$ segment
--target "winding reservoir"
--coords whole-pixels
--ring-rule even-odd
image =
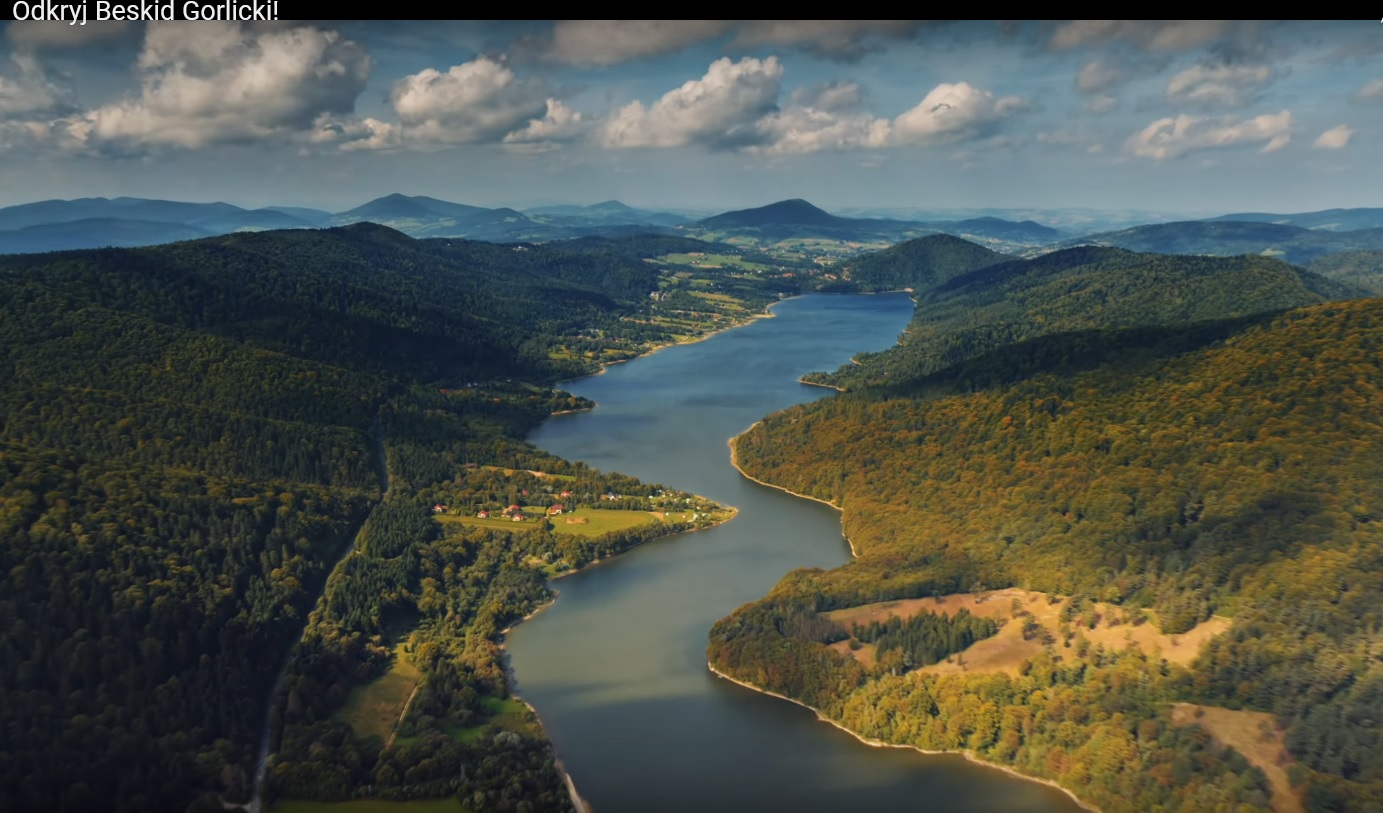
[[[776,304],[773,318],[611,367],[605,374],[571,382],[565,388],[600,404],[591,412],[554,417],[533,435],[532,442],[561,456],[707,496],[740,509],[734,521],[706,531],[665,538],[557,582],[558,603],[510,632],[508,647],[521,694],[537,709],[579,791],[596,813],[787,811],[838,813],[842,810],[977,813],[1074,813],[1081,808],[1059,790],[1011,777],[956,756],[924,756],[908,750],[869,748],[803,708],[735,685],[708,672],[706,663],[707,632],[715,621],[769,591],[784,574],[798,567],[836,567],[851,558],[834,509],[747,481],[730,466],[727,441],[770,412],[832,393],[795,382],[805,372],[836,368],[856,353],[892,346],[911,315],[911,302],[903,293],[871,296],[804,296]]]

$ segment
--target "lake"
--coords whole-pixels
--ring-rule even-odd
[[[735,520],[709,530],[667,537],[556,582],[559,601],[508,634],[508,647],[520,694],[536,708],[580,794],[596,813],[790,811],[833,813],[845,810],[970,813],[1075,813],[1080,807],[1060,791],[971,763],[959,756],[925,756],[909,750],[870,748],[799,706],[740,687],[709,673],[706,663],[707,633],[715,621],[767,593],[782,576],[798,567],[836,568],[851,558],[835,509],[748,481],[731,467],[727,441],[770,412],[835,393],[795,381],[809,371],[835,369],[856,354],[892,346],[912,315],[912,303],[903,293],[868,296],[809,295],[779,302],[771,318],[608,368],[604,374],[566,383],[563,388],[599,403],[593,411],[553,417],[529,439],[557,455],[702,495],[740,509]]]

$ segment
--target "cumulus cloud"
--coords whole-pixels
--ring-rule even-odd
[[[781,111],[766,118],[761,127],[769,136],[766,144],[752,149],[763,153],[798,153],[845,149],[872,149],[888,147],[927,146],[986,137],[996,132],[1007,117],[1027,108],[1027,102],[1017,97],[996,98],[992,93],[961,83],[938,85],[917,105],[890,121],[859,110],[857,86],[842,84],[813,90]]]
[[[996,98],[993,93],[973,87],[965,82],[938,85],[916,106],[900,115],[893,121],[893,142],[900,144],[925,145],[990,134],[1007,117],[1028,107],[1024,100],[1015,96]]]
[[[1239,107],[1253,100],[1258,90],[1273,79],[1273,70],[1265,65],[1225,64],[1199,64],[1178,72],[1169,80],[1165,93],[1167,99],[1174,102],[1210,106]]]
[[[704,20],[699,21],[651,20],[563,20],[555,24],[545,52],[546,59],[578,66],[608,66],[631,59],[678,51],[693,44],[725,34],[730,29],[731,21]]]
[[[305,139],[312,144],[322,146],[335,146],[343,151],[372,150],[388,150],[398,148],[401,144],[400,133],[397,125],[374,118],[340,117],[323,114],[314,122],[313,128]]]
[[[1239,120],[1229,117],[1189,116],[1166,117],[1153,122],[1129,139],[1126,149],[1134,155],[1157,160],[1177,158],[1198,150],[1261,144],[1260,153],[1271,153],[1283,148],[1291,141],[1292,115],[1288,109],[1278,113]]]
[[[864,89],[858,83],[839,81],[834,81],[803,86],[796,89],[791,96],[789,102],[789,106],[808,107],[830,111],[848,110],[858,108],[863,104],[865,96]]]
[[[602,129],[601,140],[609,147],[675,147],[695,144],[715,148],[745,147],[763,143],[766,137],[758,125],[761,119],[775,111],[784,69],[775,57],[764,59],[745,58],[736,63],[725,57],[713,63],[704,77],[684,83],[646,108],[640,101],[632,102],[615,113]]]
[[[335,32],[304,26],[258,30],[236,23],[150,23],[137,64],[141,88],[137,96],[93,110],[68,122],[70,133],[82,143],[100,148],[197,147],[295,134],[310,130],[321,114],[349,115],[370,74],[371,60],[361,47]]]
[[[863,110],[864,91],[858,84],[838,81],[799,87],[782,107],[778,103],[784,70],[774,57],[763,60],[745,58],[736,63],[726,58],[713,63],[705,76],[667,93],[649,107],[636,100],[618,111],[599,129],[599,138],[606,147],[679,147],[696,145],[716,149],[738,149],[765,155],[796,154],[822,151],[930,145],[983,137],[997,132],[1005,119],[1028,106],[1017,96],[1000,97],[964,82],[938,85],[917,105],[891,120]]]
[[[765,138],[764,145],[751,147],[749,151],[771,154],[810,153],[819,151],[886,147],[890,144],[891,127],[888,120],[876,117],[862,110],[863,92],[858,85],[851,83],[833,83],[797,89],[786,108],[765,117],[758,125]]]
[[[1229,28],[1229,21],[1196,20],[1176,21],[1102,20],[1077,20],[1060,25],[1052,36],[1051,47],[1062,50],[1091,45],[1124,42],[1149,51],[1184,51],[1205,45],[1223,36]]]
[[[1341,124],[1325,131],[1314,141],[1313,147],[1319,149],[1337,150],[1343,148],[1349,144],[1355,132],[1354,128],[1345,124]]]
[[[867,54],[878,50],[882,42],[892,40],[906,40],[914,37],[930,22],[917,20],[814,20],[772,21],[744,21],[733,43],[748,47],[767,45],[800,47],[817,56],[845,61],[855,61]]]
[[[513,71],[500,62],[486,57],[481,57],[441,72],[430,68],[397,81],[391,93],[391,103],[401,122],[403,138],[417,146],[440,146],[500,141],[509,133],[546,114],[552,91],[542,80],[518,78]]]
[[[503,139],[503,143],[513,149],[529,151],[544,151],[554,148],[561,143],[579,139],[588,132],[590,122],[583,120],[582,113],[572,110],[557,99],[549,98],[546,103],[547,107],[544,117],[532,119],[523,129],[508,133]]]

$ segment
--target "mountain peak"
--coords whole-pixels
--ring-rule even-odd
[[[832,215],[803,199],[797,198],[780,201],[757,208],[727,212],[701,221],[701,225],[709,227],[747,227],[769,225],[840,226],[848,225],[855,221]]]

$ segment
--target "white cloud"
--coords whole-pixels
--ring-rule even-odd
[[[173,147],[196,148],[218,143],[239,142],[310,131],[321,114],[350,114],[368,78],[372,62],[361,47],[333,32],[310,27],[278,27],[261,31],[235,23],[150,23],[138,62],[140,89],[138,96],[96,109],[68,122],[70,134],[89,146],[117,148]]]
[[[829,111],[850,110],[859,108],[865,100],[865,91],[859,84],[851,82],[835,81],[798,87],[790,97],[789,106],[809,107]]]
[[[649,20],[563,20],[555,24],[544,56],[550,60],[578,66],[608,66],[632,59],[677,51],[696,43],[722,35],[730,29],[731,21],[702,20],[697,21]]]
[[[601,131],[601,140],[608,147],[674,147],[697,144],[714,148],[744,147],[762,143],[765,137],[758,126],[761,119],[775,111],[784,69],[775,57],[764,59],[745,58],[736,63],[725,57],[712,63],[704,78],[690,81],[667,93],[647,108],[636,100],[614,114]]]
[[[1169,80],[1165,93],[1166,99],[1175,102],[1203,105],[1237,107],[1249,103],[1258,89],[1273,79],[1273,70],[1265,65],[1220,64],[1216,65],[1199,64],[1188,68],[1176,74]]]
[[[590,123],[584,120],[582,114],[569,108],[557,99],[548,98],[545,116],[531,120],[525,128],[508,133],[502,142],[512,148],[528,151],[544,151],[554,148],[560,143],[575,140],[583,136],[588,132]]]
[[[864,90],[856,83],[834,82],[799,87],[784,106],[777,105],[784,71],[775,57],[763,60],[745,58],[736,63],[724,58],[712,64],[706,75],[665,94],[649,107],[636,100],[618,111],[598,130],[601,142],[608,147],[664,147],[703,146],[715,149],[738,149],[762,155],[800,154],[824,151],[931,145],[991,136],[1009,116],[1028,107],[1024,100],[1011,96],[1001,98],[963,82],[937,85],[919,104],[891,120],[863,110]]]
[[[1184,51],[1204,45],[1223,36],[1229,28],[1229,21],[1197,20],[1175,21],[1099,20],[1079,20],[1066,23],[1058,27],[1051,40],[1052,47],[1063,50],[1084,46],[1117,42],[1125,42],[1150,51]]]
[[[1319,149],[1339,150],[1343,148],[1349,144],[1355,132],[1354,128],[1345,124],[1341,124],[1325,131],[1314,141],[1313,147]]]
[[[1288,109],[1279,113],[1240,120],[1228,117],[1188,116],[1167,117],[1155,121],[1129,139],[1126,149],[1134,155],[1157,160],[1177,158],[1189,153],[1206,149],[1262,144],[1259,153],[1272,153],[1284,147],[1291,141],[1292,116]]]
[[[324,114],[317,119],[307,139],[310,143],[323,146],[334,145],[343,151],[372,150],[388,150],[400,147],[400,133],[397,125],[374,118],[338,117]]]
[[[996,98],[993,93],[973,87],[964,81],[953,84],[941,84],[935,87],[918,105],[898,116],[893,123],[892,141],[897,144],[920,145],[940,143],[984,135],[995,130],[1004,119],[1028,107],[1024,100],[1015,96]]]
[[[506,65],[486,57],[451,67],[446,73],[429,68],[395,82],[391,95],[392,105],[401,122],[403,139],[417,146],[438,146],[501,141],[505,135],[544,115],[553,92],[541,80],[521,80]]]
[[[767,117],[760,124],[760,129],[765,135],[766,145],[759,147],[749,147],[750,151],[768,154],[810,153],[819,151],[885,147],[889,145],[891,129],[888,121],[861,111],[842,111],[806,106],[790,106]]]
[[[1364,85],[1355,95],[1356,99],[1362,101],[1374,101],[1383,100],[1383,78],[1379,78],[1371,81]]]

